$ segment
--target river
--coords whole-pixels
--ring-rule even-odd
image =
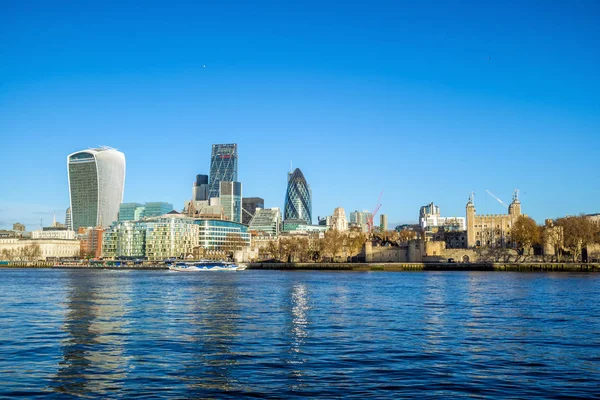
[[[181,273],[165,270],[0,269],[0,397],[169,398],[220,398],[246,396],[280,398],[325,396],[351,398],[458,397],[515,398],[592,397],[600,394],[600,274],[481,272],[398,272],[242,271],[235,272]]]

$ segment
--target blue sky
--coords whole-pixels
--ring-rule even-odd
[[[208,173],[211,144],[236,142],[239,146],[239,174],[245,196],[263,196],[267,207],[283,206],[290,161],[303,172],[312,188],[314,221],[342,205],[348,212],[373,208],[383,188],[382,211],[392,223],[417,221],[418,207],[434,200],[446,215],[463,215],[469,191],[475,191],[477,212],[500,213],[505,208],[484,193],[487,188],[508,203],[514,188],[520,188],[524,212],[539,221],[569,214],[600,212],[600,50],[600,6],[595,1],[519,2],[312,2],[174,2],[59,2],[3,1],[0,16],[0,142],[3,148],[0,175],[0,229],[20,220],[31,229],[51,221],[53,210],[62,221],[69,201],[65,156],[74,151],[104,144],[123,150],[127,159],[125,202],[170,201],[179,209],[190,196],[195,173]]]

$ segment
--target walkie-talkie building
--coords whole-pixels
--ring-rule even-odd
[[[208,193],[208,198],[219,197],[220,183],[221,181],[234,182],[238,182],[238,163],[237,144],[214,144],[212,147],[210,170]]]
[[[288,185],[285,199],[284,214],[284,220],[304,220],[308,225],[312,225],[312,209],[310,188],[301,170],[297,168],[293,173],[288,174]]]
[[[125,172],[125,157],[123,153],[108,147],[102,147],[80,151],[70,154],[67,158],[69,188],[70,192],[70,204],[72,229],[77,232],[80,227],[92,227],[101,226],[105,228],[118,219],[119,207],[123,199]]]

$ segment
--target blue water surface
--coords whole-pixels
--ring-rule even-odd
[[[246,396],[279,398],[324,396],[349,398],[460,397],[512,398],[591,398],[600,395],[600,275],[564,273],[452,272],[300,272],[254,271],[183,273],[161,270],[0,269],[0,397],[89,398],[220,398]]]

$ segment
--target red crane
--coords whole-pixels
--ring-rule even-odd
[[[382,197],[384,190],[382,190],[377,201],[376,207],[371,215],[367,220],[368,232],[371,233],[373,229],[375,216],[379,210],[382,205],[381,202]]]

